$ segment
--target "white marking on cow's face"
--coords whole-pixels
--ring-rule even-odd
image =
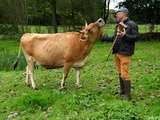
[[[81,37],[81,41],[87,41],[88,39],[88,33],[85,29],[81,31],[80,32],[82,36]]]

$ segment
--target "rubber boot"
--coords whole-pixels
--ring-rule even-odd
[[[120,76],[119,78],[120,86],[120,91],[119,95],[122,96],[124,95],[124,85],[123,80]]]
[[[128,100],[128,101],[131,100],[131,81],[129,80],[123,80],[124,86],[124,92],[123,99]]]

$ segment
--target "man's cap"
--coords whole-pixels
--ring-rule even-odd
[[[121,7],[117,9],[115,9],[115,13],[122,12],[128,14],[129,12],[127,8],[125,7]]]

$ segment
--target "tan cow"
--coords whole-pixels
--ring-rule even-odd
[[[26,83],[29,84],[29,79],[34,90],[36,87],[33,77],[34,64],[37,63],[43,66],[48,69],[52,69],[57,68],[64,67],[64,71],[63,76],[60,87],[62,90],[64,87],[65,81],[71,67],[75,68],[76,72],[76,83],[77,87],[80,87],[80,70],[85,64],[85,59],[88,55],[90,52],[92,47],[96,40],[100,35],[101,33],[101,29],[104,24],[104,20],[100,18],[95,22],[85,26],[85,27],[82,31],[78,32],[68,32],[64,33],[48,34],[44,34],[28,33],[24,34],[21,38],[20,49],[21,47],[22,49],[27,62],[26,73]],[[14,64],[14,69],[15,69],[18,63],[18,59],[17,59],[16,64]],[[19,54],[17,58],[19,59],[21,49],[19,50]]]

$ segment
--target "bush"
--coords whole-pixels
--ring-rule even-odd
[[[154,33],[149,32],[147,33],[141,33],[139,37],[139,41],[153,40],[160,40],[160,32],[152,32]]]
[[[18,27],[14,25],[0,24],[0,34],[11,35],[13,35],[18,33]]]

